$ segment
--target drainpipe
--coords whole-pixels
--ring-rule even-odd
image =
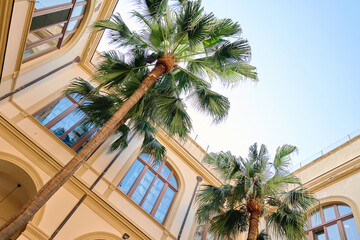
[[[179,232],[177,240],[180,240],[185,224],[191,207],[197,190],[199,184],[202,180],[202,177],[198,176],[196,177],[197,181],[192,197],[190,202],[185,216]]]
[[[5,99],[26,88],[40,81],[57,72],[74,63],[79,63],[81,59],[80,58],[78,55],[75,59],[57,68],[42,76],[14,90],[0,97],[0,101],[4,100]]]
[[[88,195],[85,193],[82,197],[69,213],[53,233],[49,239],[49,240],[53,240],[54,238],[63,227],[68,221],[71,217],[76,211],[86,198]],[[91,187],[88,189],[92,191],[97,184],[110,168],[112,166],[119,156],[123,151],[124,150],[120,150],[114,157],[91,186]],[[130,137],[129,142],[135,137],[135,133]]]

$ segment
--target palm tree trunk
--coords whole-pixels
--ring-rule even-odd
[[[250,220],[248,236],[247,240],[256,240],[258,232],[259,218],[260,214],[253,212],[250,216]]]
[[[157,61],[157,63],[155,67],[143,81],[138,88],[133,94],[117,111],[89,142],[85,145],[77,155],[71,160],[55,175],[36,193],[22,209],[0,228],[0,240],[7,240],[30,221],[37,211],[54,195],[57,190],[63,186],[66,182],[76,171],[93,153],[98,145],[105,140],[121,125],[121,121],[129,110],[137,103],[146,92],[157,80],[160,76],[169,72],[175,64],[175,60],[169,56],[165,55]]]
[[[247,240],[256,240],[258,233],[258,229],[260,213],[261,213],[263,206],[258,198],[253,198],[255,199],[250,199],[248,200],[246,205],[247,209],[250,213],[249,227],[248,236]]]

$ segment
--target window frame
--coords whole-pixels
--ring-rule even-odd
[[[321,224],[320,224],[316,226],[312,227],[311,220],[311,215],[308,216],[308,230],[307,228],[309,239],[311,240],[315,240],[314,237],[314,232],[317,230],[323,229],[325,234],[325,239],[329,239],[327,228],[328,227],[332,225],[336,224],[338,228],[340,237],[342,240],[346,240],[347,239],[344,228],[343,221],[353,218],[354,218],[353,212],[351,208],[351,207],[346,204],[342,203],[332,203],[334,204],[330,204],[323,206],[317,211],[314,213],[319,212],[320,214]],[[335,214],[335,218],[329,221],[325,221],[325,216],[323,210],[324,207],[328,207],[330,206],[334,207]],[[351,209],[351,213],[342,216],[341,217],[338,209],[338,205],[343,205],[348,207]]]
[[[56,99],[40,109],[33,114],[31,115],[36,119],[37,114],[38,115],[47,109],[51,107],[64,98],[68,98],[73,104],[71,105],[66,109],[47,123],[43,124],[36,120],[37,121],[43,126],[48,129],[51,133],[63,142],[62,139],[66,136],[73,130],[81,124],[82,122],[86,117],[86,116],[83,117],[60,136],[58,137],[52,132],[49,130],[67,116],[71,113],[76,110],[77,107],[85,101],[85,99],[80,100],[82,101],[77,101],[75,98],[70,95],[66,94],[65,96],[61,96]],[[76,152],[86,141],[90,139],[93,134],[100,128],[95,126],[94,126],[86,133],[72,146],[66,146],[70,148]]]
[[[155,220],[161,224],[165,223],[173,204],[178,193],[179,183],[178,178],[176,175],[174,169],[163,161],[158,169],[159,170],[154,169],[151,165],[155,158],[152,154],[148,161],[141,158],[140,153],[125,174],[118,185],[118,189],[125,194],[120,188],[120,185],[129,172],[136,161],[140,161],[144,166],[126,194],[134,203],[143,209],[142,206],[151,190],[155,182],[158,178],[164,182],[164,184],[149,214],[147,211],[146,213],[152,216]],[[147,171],[148,169],[155,175],[145,193],[140,203],[138,204],[131,198]],[[168,208],[164,218],[162,222],[157,221],[154,217],[159,207],[168,188],[174,191],[174,195]],[[170,173],[167,179],[166,179],[160,174],[162,169],[166,165],[171,172]],[[174,175],[177,183],[177,188],[171,184],[171,180]]]
[[[64,24],[60,33],[41,39],[25,45],[24,53],[25,52],[35,47],[45,44],[54,40],[58,40],[55,46],[45,50],[39,53],[35,53],[31,56],[24,58],[22,62],[25,63],[36,58],[44,55],[57,49],[61,49],[66,43],[64,45],[64,39],[68,36],[75,33],[79,27],[86,12],[87,8],[88,0],[82,1],[72,0],[71,3],[68,3],[57,5],[50,7],[44,8],[37,10],[35,9],[31,20],[32,22],[34,17],[42,16],[48,14],[58,12],[64,10],[70,9],[69,13],[66,20],[50,24],[36,29],[30,30],[28,34],[37,32],[47,28],[55,25]],[[82,6],[85,5],[83,13],[77,16],[71,18],[74,8],[80,6]],[[77,20],[80,22],[74,28],[73,30],[67,32],[67,28],[70,22]]]

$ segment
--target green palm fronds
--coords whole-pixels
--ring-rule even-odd
[[[307,213],[312,209],[317,202],[316,198],[303,186],[298,178],[289,173],[290,162],[291,160],[290,155],[298,150],[296,147],[289,145],[283,145],[277,149],[274,159],[272,161],[265,145],[258,146],[256,143],[249,147],[249,153],[246,159],[234,156],[229,152],[210,153],[203,159],[204,163],[208,164],[219,173],[226,183],[219,187],[204,184],[197,194],[197,201],[199,205],[197,213],[197,221],[202,224],[210,222],[210,231],[218,237],[234,237],[241,232],[248,230],[250,218],[254,213],[265,218],[269,227],[277,236],[292,240],[306,238]],[[270,237],[264,232],[257,235],[259,239],[267,239]],[[262,211],[257,212],[256,207],[260,207]]]

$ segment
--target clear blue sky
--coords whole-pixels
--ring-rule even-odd
[[[191,112],[194,124],[194,131],[199,134],[198,141],[203,147],[209,144],[212,151],[229,150],[236,154],[246,155],[248,146],[255,142],[266,144],[272,154],[276,147],[285,143],[299,147],[299,154],[293,158],[295,162],[302,161],[355,130],[360,129],[360,113],[359,109],[360,97],[360,1],[310,0],[210,0],[203,0],[203,5],[208,12],[212,11],[218,18],[230,18],[240,23],[243,30],[243,37],[249,40],[253,55],[251,64],[257,67],[260,81],[255,84],[251,82],[244,82],[231,89],[224,90],[215,85],[214,88],[230,98],[231,106],[230,113],[226,121],[217,125],[211,125],[210,121],[195,112]],[[124,1],[120,0],[119,8],[121,13],[127,12]]]

